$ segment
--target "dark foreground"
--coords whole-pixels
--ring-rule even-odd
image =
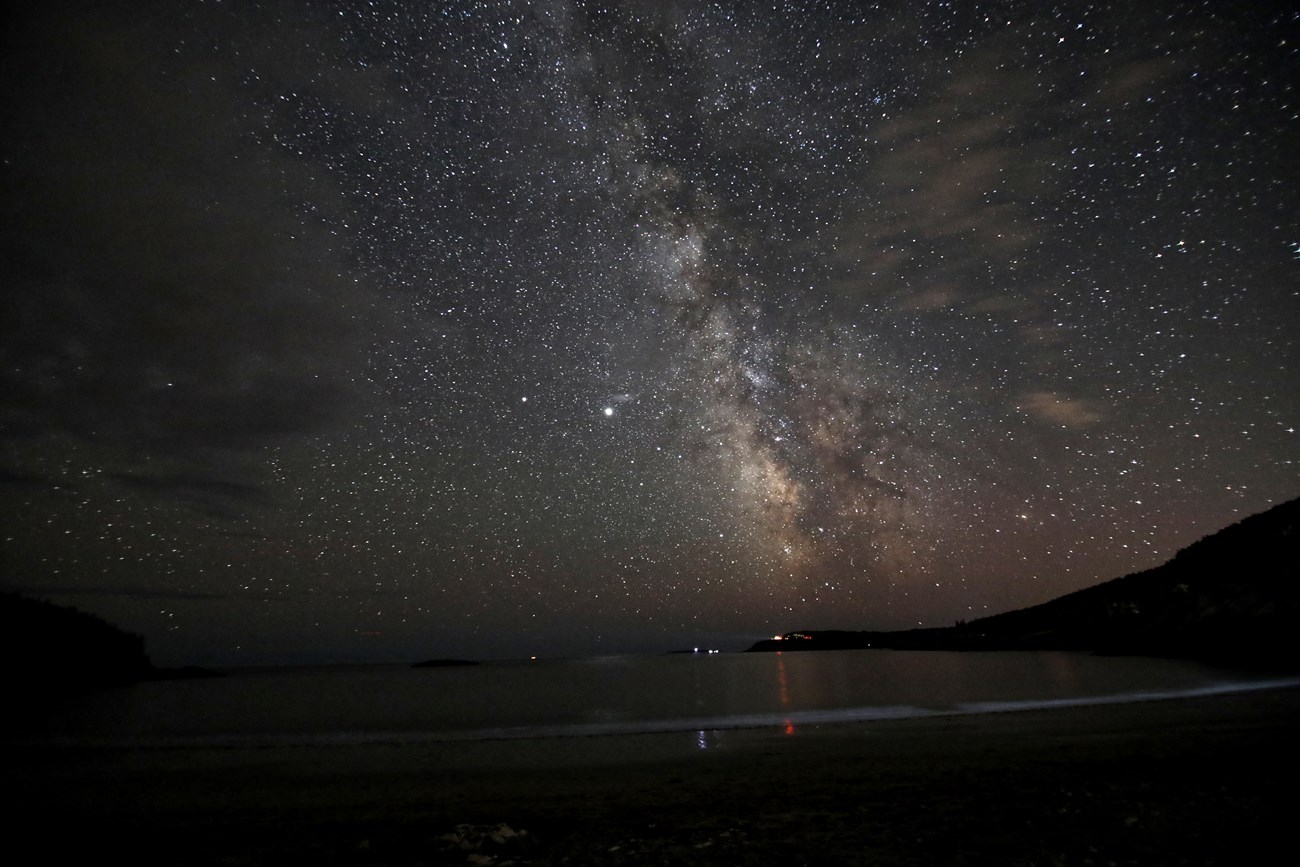
[[[358,746],[121,750],[8,746],[2,751],[11,802],[9,852],[29,852],[35,863],[121,855],[136,864],[438,865],[443,864],[1059,865],[1263,863],[1273,846],[1293,839],[1300,689],[1139,704],[831,726],[792,733],[736,732],[458,744],[395,744]]]

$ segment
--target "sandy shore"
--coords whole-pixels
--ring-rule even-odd
[[[34,852],[39,860],[124,854],[132,863],[374,865],[463,864],[886,864],[1262,864],[1271,842],[1287,840],[1295,812],[1290,806],[1296,775],[1300,688],[1260,692],[1122,705],[838,725],[783,731],[716,732],[522,741],[257,748],[117,750],[74,748],[3,748],[9,792],[18,798],[9,850]]]

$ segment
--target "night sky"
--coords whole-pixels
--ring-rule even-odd
[[[145,637],[155,662],[226,664],[644,652],[699,646],[731,648],[794,629],[939,626],[1034,603],[1162,562],[1191,541],[1300,493],[1300,228],[1297,224],[1299,18],[1279,3],[1153,1],[1137,3],[795,2],[144,2],[44,3],[4,21],[2,289],[0,296],[0,586],[95,613]]]

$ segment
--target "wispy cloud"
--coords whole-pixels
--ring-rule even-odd
[[[1035,391],[1022,395],[1019,402],[1019,409],[1040,421],[1060,426],[1073,428],[1089,426],[1102,420],[1103,416],[1099,409],[1091,402],[1082,398],[1072,397],[1052,391]]]
[[[211,463],[213,451],[255,449],[288,436],[319,430],[348,410],[362,343],[355,310],[346,303],[346,269],[321,218],[339,208],[338,193],[308,177],[300,166],[255,143],[246,107],[238,104],[225,70],[174,66],[166,55],[167,34],[100,20],[84,9],[32,16],[2,68],[26,83],[10,100],[10,132],[3,145],[3,221],[0,250],[7,265],[0,311],[0,437],[25,441],[59,438],[127,466],[161,454],[176,464]],[[131,470],[116,477],[131,485],[150,484]],[[45,75],[53,56],[67,68]]]

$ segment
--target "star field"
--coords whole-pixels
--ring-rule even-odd
[[[649,651],[703,645],[737,648],[777,630],[937,626],[1035,603],[1160,562],[1202,535],[1300,494],[1296,184],[1297,17],[1269,4],[905,3],[551,2],[73,4],[18,16],[5,37],[4,201],[0,438],[4,586],[92,611],[144,635],[161,662],[300,662]]]

